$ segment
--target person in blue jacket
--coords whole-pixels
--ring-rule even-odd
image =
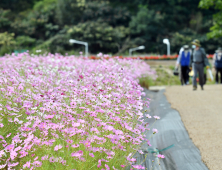
[[[220,72],[220,84],[222,84],[222,49],[220,46],[216,52],[213,57],[213,61],[214,67],[216,71],[216,84],[218,84],[219,82],[219,74]]]
[[[186,85],[189,84],[189,67],[191,54],[191,50],[190,50],[188,45],[184,45],[181,49],[179,53],[179,55],[177,59],[176,67],[178,68],[180,64],[180,72],[181,76],[180,74],[181,83],[182,85]]]

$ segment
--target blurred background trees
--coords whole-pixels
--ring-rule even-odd
[[[123,54],[128,52],[128,48],[144,45],[146,46],[145,53],[153,53],[162,54],[166,53],[166,47],[162,42],[163,38],[169,38],[171,45],[171,52],[177,53],[182,45],[186,44],[190,45],[191,40],[198,38],[208,53],[213,53],[217,47],[222,45],[222,40],[219,38],[222,37],[222,6],[221,0],[188,0],[184,1],[180,0],[111,0],[17,0],[0,0],[0,32],[1,42],[6,41],[11,43],[0,43],[0,55],[15,50],[26,49],[33,51],[38,49],[49,51],[53,53],[57,52],[61,53],[65,53],[74,49],[79,51],[85,48],[78,45],[69,44],[68,40],[71,38],[89,43],[89,52],[95,54],[99,52],[117,54]]]

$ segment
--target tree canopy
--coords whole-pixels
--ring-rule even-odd
[[[207,34],[209,38],[217,38],[222,37],[222,0],[201,0],[199,4],[199,8],[200,6],[201,8],[209,10],[211,8],[215,9],[215,14],[213,16],[213,25],[210,29],[210,33]]]
[[[180,47],[185,44],[189,44],[194,39],[199,39],[206,49],[207,53],[213,53],[216,48],[222,44],[222,41],[218,37],[222,36],[221,25],[222,27],[222,0],[188,0],[184,1],[180,0],[111,0],[21,0],[2,0],[0,3],[0,27],[1,37],[9,36],[10,42],[16,42],[9,45],[4,45],[0,44],[0,55],[6,52],[10,52],[14,50],[27,49],[34,51],[37,49],[46,50],[52,52],[57,52],[64,53],[68,51],[76,51],[83,50],[83,47],[76,45],[71,45],[68,40],[71,38],[89,42],[89,52],[94,54],[99,52],[117,54],[123,54],[128,52],[128,49],[141,45],[146,45],[145,52],[162,54],[166,53],[166,48],[162,41],[165,37],[170,39],[172,52],[178,52]]]

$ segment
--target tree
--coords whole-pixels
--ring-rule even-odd
[[[217,11],[213,16],[213,25],[210,29],[211,32],[210,32],[206,35],[210,38],[217,38],[222,37],[222,0],[201,0],[199,4],[199,7],[205,9],[213,8]]]
[[[57,0],[57,17],[60,24],[61,25],[71,25],[78,24],[81,20],[82,13],[85,7],[85,0]]]
[[[3,32],[5,33],[0,33],[0,47],[1,45],[0,55],[10,52],[11,52],[12,46],[14,46],[16,42],[14,40],[14,33]]]
[[[77,25],[70,28],[67,32],[69,36],[75,39],[88,42],[92,53],[97,53],[98,51],[103,52],[108,52],[113,51],[111,52],[116,52],[120,51],[124,42],[125,36],[126,38],[128,34],[129,36],[129,29],[126,28],[122,26],[114,28],[106,23],[87,21],[89,22],[80,23]]]
[[[165,34],[165,29],[163,25],[162,24],[163,17],[160,13],[153,11],[155,10],[150,10],[146,7],[141,7],[136,16],[133,16],[131,21],[129,25],[130,25],[131,38],[134,40],[135,44],[140,45],[145,44],[151,52],[152,51],[157,51],[156,45],[157,43],[157,37],[162,36]]]

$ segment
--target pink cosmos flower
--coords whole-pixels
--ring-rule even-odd
[[[158,130],[156,129],[151,130],[153,131],[153,134],[158,133]]]
[[[158,154],[157,157],[160,158],[165,158],[165,156],[160,154]]]
[[[139,150],[137,151],[141,154],[143,154],[145,153],[141,150]]]
[[[100,168],[101,166],[101,160],[99,158],[97,167]]]
[[[0,123],[0,128],[4,127],[3,123]]]
[[[44,119],[51,119],[55,116],[53,115],[48,115],[44,117],[46,118]]]
[[[2,164],[4,165],[0,165],[0,169],[2,169],[8,164]]]
[[[30,162],[29,160],[28,162],[26,162],[23,166],[23,168],[27,168],[25,167],[30,168],[31,163]]]
[[[14,145],[12,144],[10,145],[8,145],[5,149],[9,151],[12,151],[14,149]]]
[[[72,153],[71,156],[74,157],[81,157],[83,155],[83,151],[80,150],[80,151]]]
[[[11,150],[10,152],[10,156],[11,160],[14,160],[17,155],[17,153],[15,151]]]
[[[42,162],[38,161],[34,161],[33,164],[33,166],[37,167],[41,167],[42,166]]]
[[[160,117],[158,116],[152,116],[156,119],[160,119]]]
[[[80,123],[73,123],[72,126],[75,127],[79,127],[80,125]]]
[[[54,157],[50,157],[49,160],[49,162],[53,162],[52,163],[56,161]]]
[[[110,170],[109,166],[106,164],[105,163],[106,170]]]
[[[93,157],[94,157],[94,154],[93,153],[89,153],[90,156]]]
[[[21,154],[20,158],[24,157],[29,154],[27,153],[29,152],[26,152],[23,150],[19,152]]]
[[[150,119],[151,118],[153,118],[148,114],[145,115],[145,116]]]
[[[144,169],[146,168],[141,165],[132,165],[133,168],[138,169]]]
[[[66,142],[70,144],[73,143],[73,140],[67,140]]]
[[[11,136],[11,133],[10,133],[5,137],[7,138]]]
[[[20,163],[18,162],[14,163],[9,163],[8,166],[10,167],[14,167],[18,165]],[[10,169],[10,168],[9,167],[9,169]]]
[[[79,147],[79,144],[76,144],[72,145],[73,148],[75,148]]]
[[[54,149],[54,151],[57,151],[62,148],[62,145],[60,144],[58,145],[56,145]]]
[[[41,160],[47,160],[48,159],[48,155],[46,155],[42,157]]]

